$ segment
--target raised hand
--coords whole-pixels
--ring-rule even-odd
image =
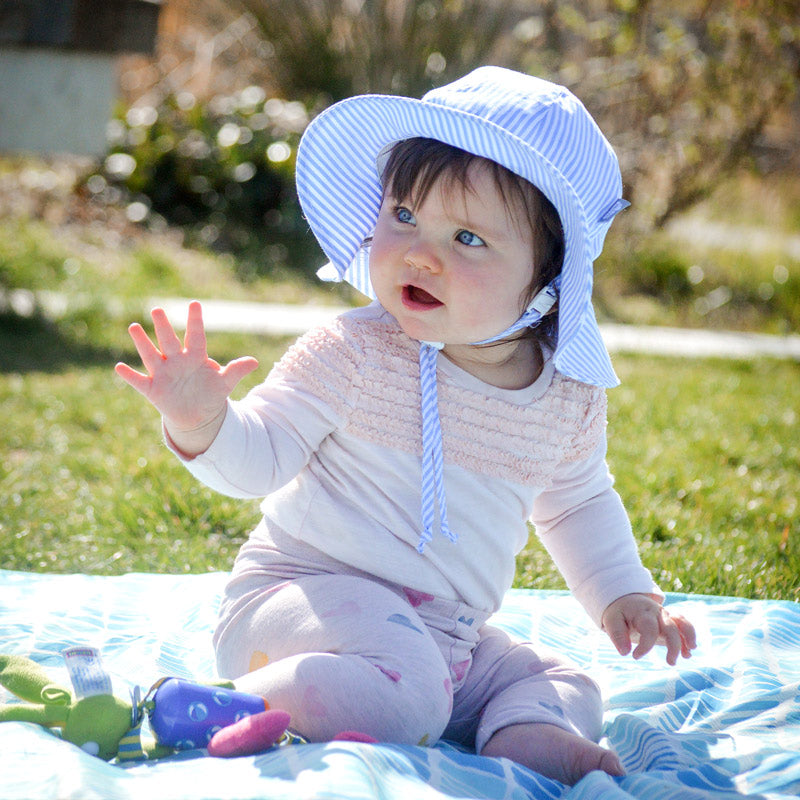
[[[666,660],[671,665],[676,665],[678,654],[688,659],[696,645],[696,637],[694,626],[680,614],[671,614],[658,602],[649,595],[633,593],[619,598],[610,604],[603,613],[602,626],[621,655],[626,655],[631,651],[632,643],[636,642],[637,646],[633,651],[633,658],[638,659],[651,650],[654,645],[658,644],[667,647]]]
[[[257,368],[259,362],[250,357],[236,359],[223,367],[208,356],[201,304],[195,301],[189,305],[187,324],[183,343],[178,338],[163,309],[157,308],[151,312],[158,347],[152,342],[140,324],[134,323],[128,329],[147,373],[141,373],[124,363],[118,363],[114,369],[121,378],[139,392],[161,413],[168,433],[177,447],[188,455],[195,455],[206,450],[215,437],[224,419],[228,397],[242,378]]]

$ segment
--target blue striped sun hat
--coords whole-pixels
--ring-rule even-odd
[[[303,211],[330,263],[319,272],[322,278],[347,281],[369,297],[376,298],[369,279],[369,247],[364,244],[375,228],[382,197],[379,165],[388,146],[416,136],[435,139],[496,162],[537,186],[556,208],[561,220],[565,238],[564,264],[559,277],[536,297],[516,324],[486,341],[493,341],[527,325],[535,326],[559,296],[555,367],[565,375],[593,385],[611,387],[619,384],[597,325],[591,301],[593,261],[601,251],[605,235],[616,213],[629,204],[621,197],[622,186],[618,162],[612,148],[580,101],[568,89],[538,78],[497,67],[481,67],[454,82],[428,92],[421,100],[387,95],[359,95],[331,106],[312,121],[302,137],[297,157],[296,182]],[[457,539],[448,526],[436,384],[436,351],[443,343],[420,343],[420,372],[422,403],[422,531],[418,550],[431,540],[434,508],[438,506],[441,533],[453,540]]]
[[[327,276],[347,281],[369,297],[374,298],[368,271],[368,249],[362,246],[375,227],[383,193],[377,163],[386,146],[415,136],[435,139],[497,162],[537,186],[553,204],[560,215],[565,237],[565,256],[559,292],[558,334],[554,362],[560,372],[588,384],[610,387],[619,384],[598,328],[591,302],[593,262],[601,251],[605,235],[616,213],[629,204],[621,198],[622,186],[617,158],[611,146],[581,102],[568,89],[545,80],[499,67],[481,67],[452,83],[430,91],[420,100],[398,96],[368,95],[352,97],[329,107],[312,121],[301,139],[296,166],[297,190],[305,216],[329,261]]]

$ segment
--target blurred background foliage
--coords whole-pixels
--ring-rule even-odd
[[[250,77],[282,98],[304,103],[312,114],[334,101],[365,91],[420,95],[433,86],[444,84],[479,64],[496,63],[564,83],[581,97],[618,150],[628,191],[640,226],[658,226],[709,194],[730,171],[756,159],[772,170],[785,165],[795,149],[787,128],[786,140],[765,142],[764,132],[797,114],[797,92],[800,81],[800,11],[795,0],[545,0],[534,2],[507,0],[296,0],[289,4],[275,0],[172,0],[175,36],[164,35],[163,77],[155,94],[193,80],[213,69],[207,62],[216,60],[223,72],[235,46],[240,81]],[[192,79],[175,69],[177,39],[190,49],[195,30]],[[211,40],[202,41],[201,29],[216,31]],[[207,75],[205,89],[214,91]]]
[[[513,0],[455,0],[412,2],[405,0],[297,0],[288,7],[279,0],[237,0],[254,18],[268,45],[270,71],[283,92],[315,105],[365,91],[420,95],[431,86],[446,83],[478,64],[493,63],[526,71],[565,84],[582,98],[620,153],[625,178],[642,223],[657,226],[706,195],[743,160],[761,155],[757,148],[766,124],[796,99],[800,50],[800,14],[796,0],[546,0],[520,3]]]
[[[81,192],[97,206],[124,206],[132,224],[181,227],[188,243],[235,255],[232,265],[241,280],[292,273],[309,277],[323,260],[297,205],[293,176],[297,143],[307,122],[330,103],[356,92],[381,92],[419,95],[485,62],[511,67],[564,83],[582,98],[618,152],[631,209],[619,217],[597,269],[597,300],[602,314],[624,321],[748,327],[758,317],[758,327],[780,333],[800,327],[800,254],[779,246],[779,233],[800,228],[798,132],[800,128],[800,10],[793,0],[421,0],[165,0],[156,57],[125,57],[119,71],[123,97],[109,130],[109,156],[82,181]],[[745,209],[746,219],[723,218],[716,255],[695,246],[708,237],[709,228],[689,229],[685,214],[716,192],[715,207],[730,188],[752,187],[752,196],[739,197],[735,213]],[[755,257],[730,240],[730,226],[769,225],[777,234]],[[791,212],[785,221],[772,217],[758,178],[775,178]],[[631,294],[652,300],[643,304],[626,302]],[[661,319],[657,307],[671,306],[670,314]],[[670,228],[670,242],[660,233]]]
[[[308,121],[308,112],[301,102],[269,98],[260,86],[251,85],[232,95],[217,95],[203,102],[186,90],[164,96],[157,105],[121,106],[109,129],[110,152],[100,170],[87,177],[84,190],[102,204],[113,205],[125,201],[129,219],[134,222],[161,220],[186,230],[187,244],[236,253],[235,267],[239,278],[246,280],[264,272],[264,263],[301,271],[313,262],[294,188],[294,161],[299,138]]]

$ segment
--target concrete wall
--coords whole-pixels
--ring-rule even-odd
[[[117,91],[116,78],[116,55],[30,47],[20,48],[0,47],[0,152],[68,153],[99,156],[106,151],[106,130]]]
[[[0,0],[0,152],[71,153],[83,155],[102,155],[106,149],[106,130],[117,91],[117,58],[123,52],[152,53],[155,44],[161,0]]]

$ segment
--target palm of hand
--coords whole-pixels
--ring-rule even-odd
[[[189,430],[202,426],[219,414],[230,392],[219,365],[209,358],[199,359],[199,354],[185,351],[163,359],[151,373],[149,388],[146,398],[178,429]]]

